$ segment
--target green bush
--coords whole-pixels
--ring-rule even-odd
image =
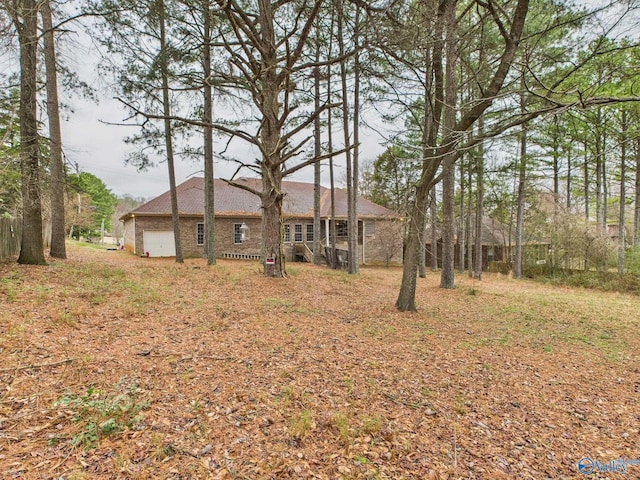
[[[628,273],[632,273],[640,276],[640,246],[638,246],[627,250],[625,254],[625,268]]]
[[[487,270],[489,272],[496,273],[509,274],[510,270],[511,270],[511,266],[509,263],[505,262],[495,261],[493,261],[488,263]]]

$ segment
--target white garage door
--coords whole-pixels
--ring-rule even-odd
[[[144,255],[148,254],[151,257],[175,257],[176,253],[174,236],[173,231],[151,231],[145,230],[143,233],[143,241]]]

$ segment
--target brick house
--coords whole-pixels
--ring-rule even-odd
[[[261,217],[260,198],[242,189],[228,185],[225,181],[215,179],[215,219],[216,253],[218,258],[261,259]],[[124,248],[138,256],[175,256],[175,244],[172,223],[170,193],[166,192],[119,218],[124,224]],[[389,210],[359,196],[358,203],[358,257],[361,264],[385,264],[398,265],[402,263],[402,248],[401,219]],[[313,240],[313,184],[300,182],[284,181],[282,185],[285,196],[283,210],[283,239],[287,261],[308,259]],[[176,187],[177,193],[183,255],[187,258],[203,257],[204,251],[204,178],[193,177]],[[338,188],[335,192],[336,202],[336,247],[346,251],[347,211],[347,192]],[[329,233],[331,205],[330,189],[321,187],[321,240],[324,247],[330,247],[332,243]],[[237,180],[256,190],[261,189],[261,182],[258,178]]]

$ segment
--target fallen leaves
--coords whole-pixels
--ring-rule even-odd
[[[208,269],[201,260],[190,260],[183,266],[161,259],[141,259],[122,253],[71,248],[70,259],[43,269],[4,264],[0,270],[11,290],[0,290],[0,356],[0,469],[10,478],[55,478],[85,475],[89,478],[202,478],[433,479],[456,478],[571,478],[578,474],[576,462],[585,455],[604,461],[638,457],[638,340],[627,332],[637,327],[638,297],[563,290],[486,275],[471,297],[463,282],[457,290],[441,292],[436,275],[418,283],[419,314],[399,314],[393,307],[401,273],[398,269],[364,268],[358,278],[305,264],[296,265],[294,275],[283,281],[263,278],[256,263],[226,261]],[[90,422],[103,429],[92,448],[72,445],[80,432],[91,433]],[[149,402],[139,418],[122,416],[141,401]],[[64,406],[55,403],[65,395],[76,403]],[[100,394],[87,396],[90,387]]]

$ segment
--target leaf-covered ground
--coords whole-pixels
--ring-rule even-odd
[[[556,288],[489,274],[479,283],[459,275],[455,291],[441,291],[437,273],[419,281],[417,314],[398,313],[393,306],[401,279],[400,269],[365,268],[358,277],[306,264],[289,264],[289,279],[264,279],[257,263],[223,261],[209,269],[203,260],[190,260],[180,266],[169,260],[137,258],[124,253],[70,245],[69,261],[52,261],[47,268],[0,264],[0,477],[4,479],[420,479],[583,478],[576,464],[584,457],[627,469],[628,478],[640,478],[640,466],[613,460],[640,458],[640,366],[638,362],[640,297]],[[621,474],[600,473],[600,478],[613,478]]]

